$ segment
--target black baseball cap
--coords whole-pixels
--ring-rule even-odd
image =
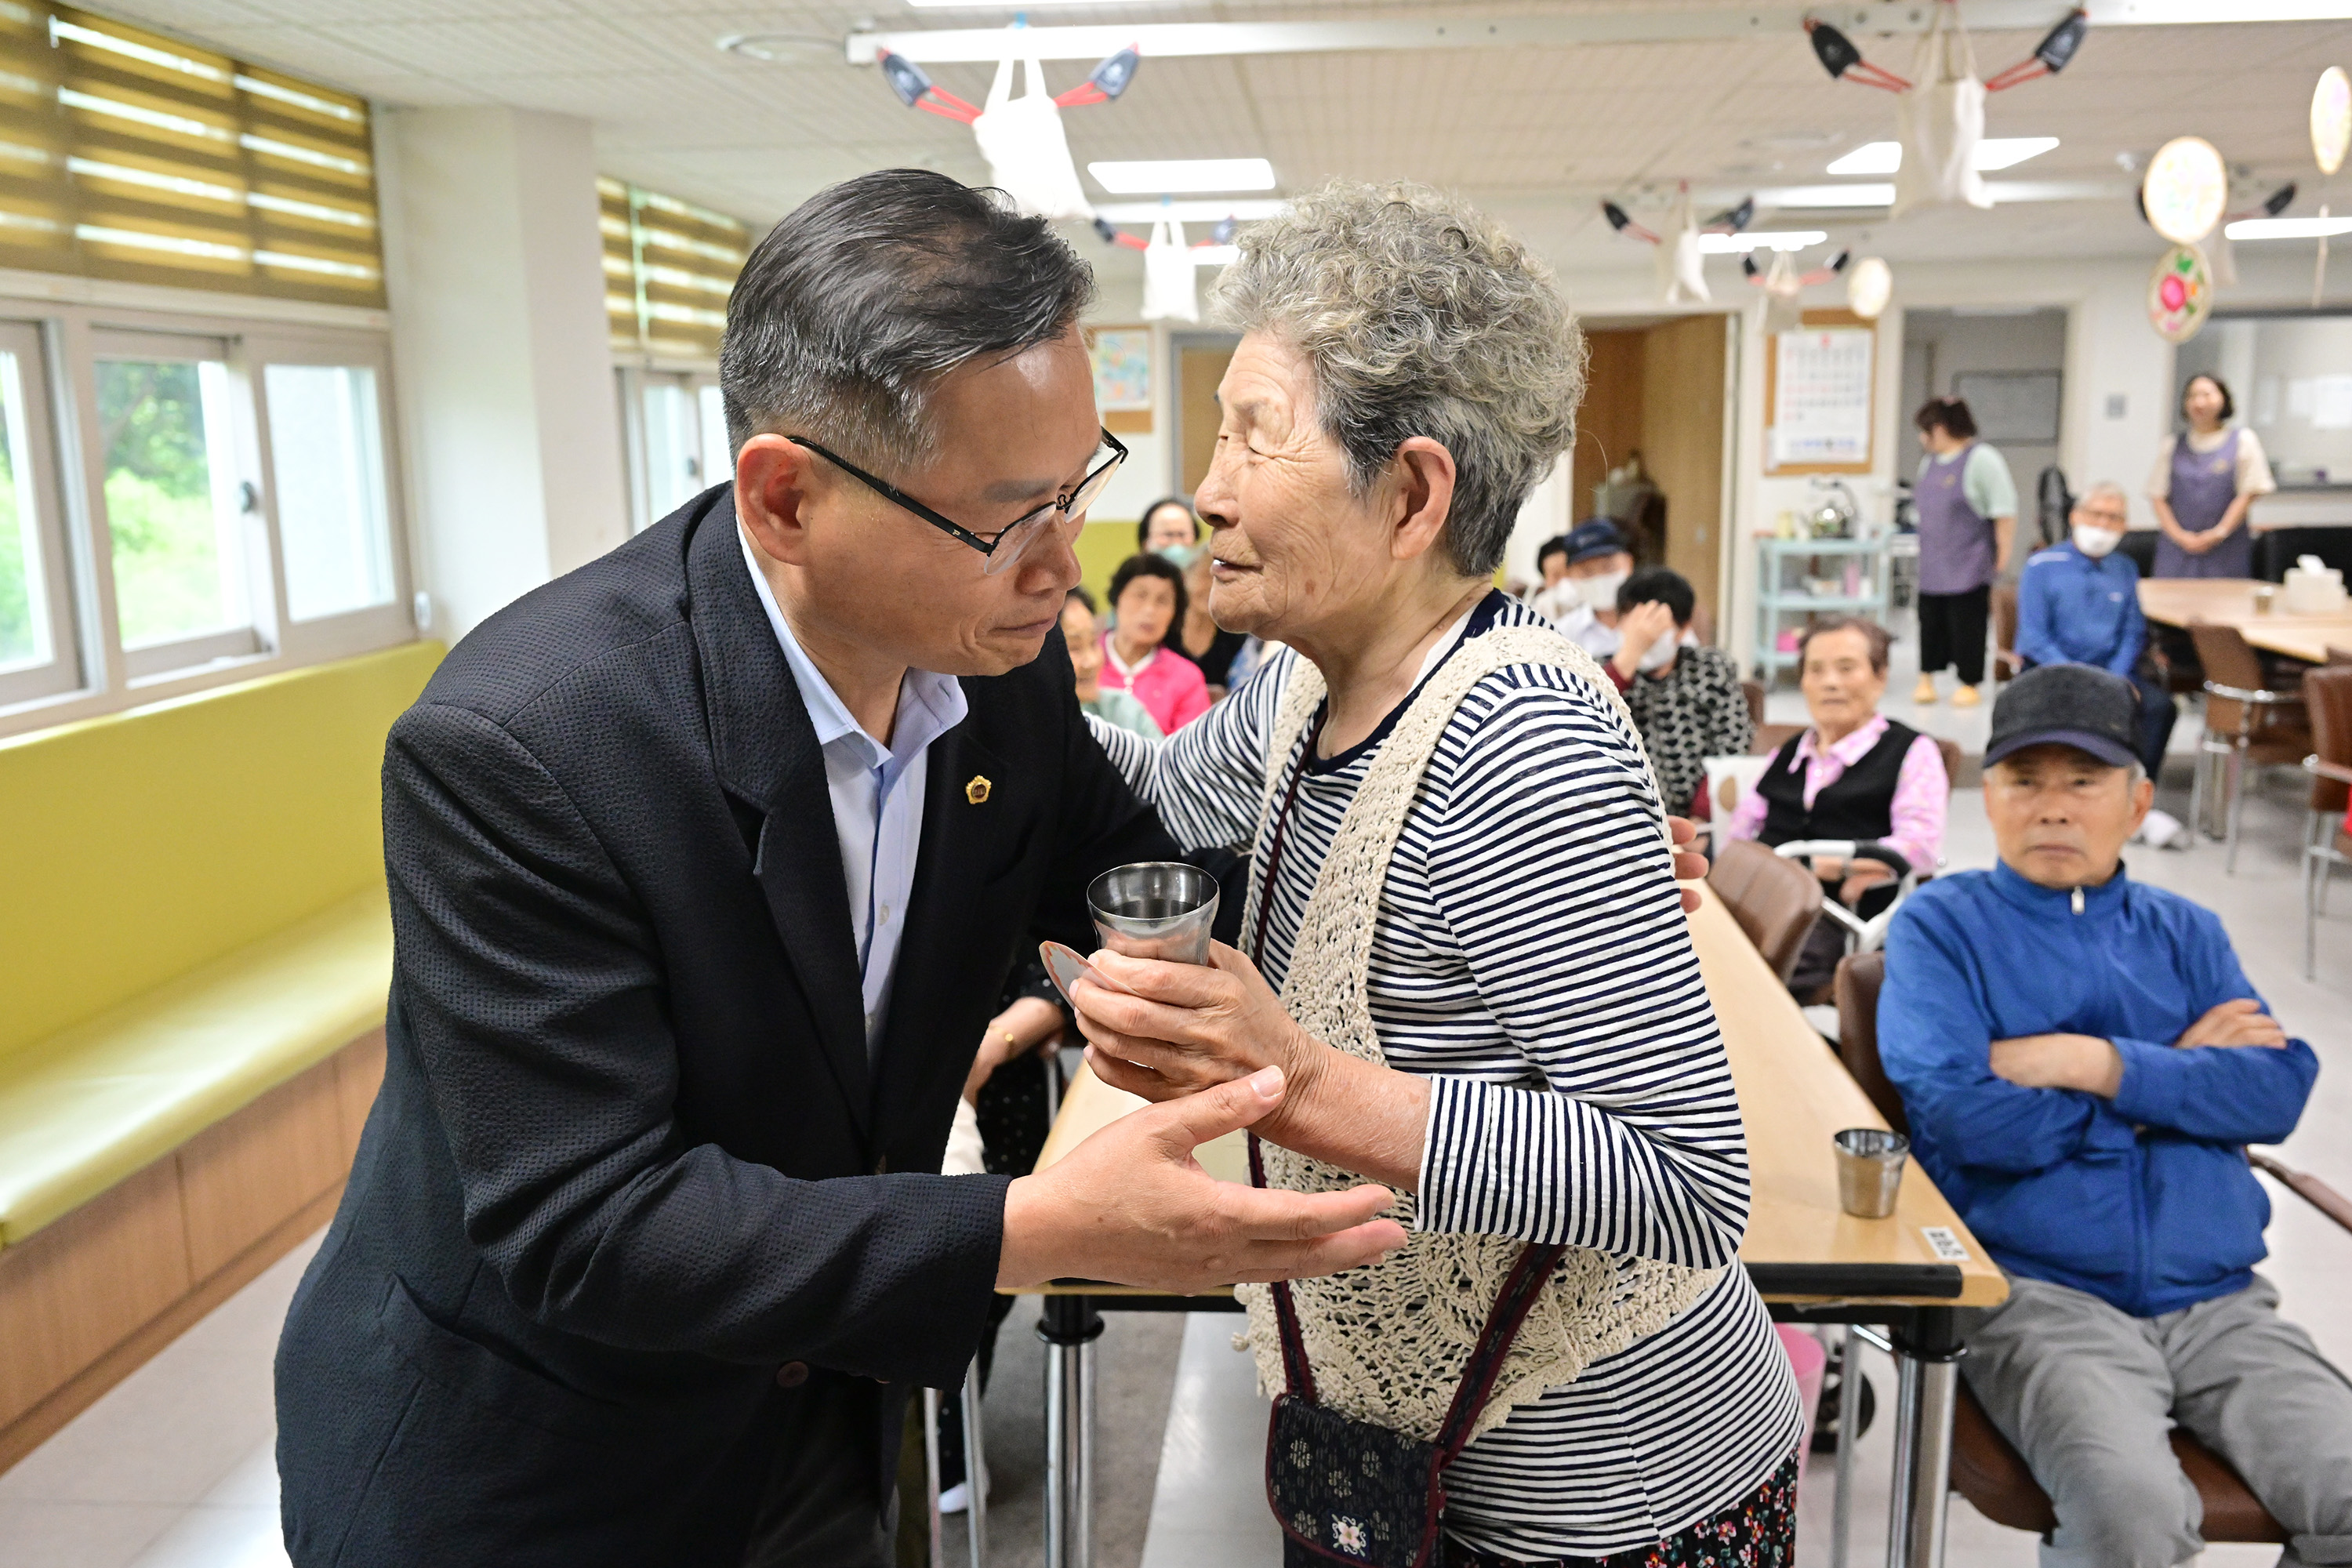
[[[1606,518],[1593,518],[1580,523],[1565,536],[1570,565],[1599,557],[1620,552],[1630,553],[1630,548],[1614,521]]]
[[[2136,700],[2130,684],[2122,678],[2088,665],[2064,663],[2037,666],[2010,681],[1996,701],[1983,762],[1987,767],[2024,748],[2047,743],[2066,744],[2114,766],[2128,766],[2137,759],[2135,739]]]

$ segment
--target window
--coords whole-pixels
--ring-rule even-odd
[[[634,530],[640,531],[663,519],[711,485],[732,480],[732,468],[718,384],[709,373],[624,369],[619,372],[619,388],[631,487]]]
[[[44,353],[39,331],[30,325],[0,323],[0,707],[69,690],[79,682],[80,661],[71,633],[74,621],[45,400]]]
[[[714,379],[706,383],[699,387],[699,417],[703,460],[703,474],[707,484],[731,483],[734,465],[724,409],[723,394]]]
[[[264,381],[274,490],[289,619],[299,623],[391,604],[396,598],[391,533],[384,505],[383,455],[375,371],[372,366],[268,363]]]

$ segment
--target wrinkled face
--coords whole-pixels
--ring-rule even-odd
[[[2128,768],[2112,765],[2067,744],[2051,743],[2024,748],[1987,769],[1983,784],[1986,806],[2001,859],[2021,876],[2040,886],[2061,889],[2105,883],[2116,869],[2124,844],[2137,831],[2153,801],[2154,784],[2143,778],[2135,786]]]
[[[2191,380],[2185,390],[2182,401],[2183,411],[2193,426],[2202,429],[2209,429],[2220,425],[2224,399],[2219,386],[2210,378],[2200,376]]]
[[[1157,647],[1164,640],[1175,611],[1175,587],[1164,579],[1145,574],[1129,581],[1115,604],[1118,634],[1131,646]]]
[[[1344,617],[1377,595],[1394,565],[1386,518],[1392,488],[1383,480],[1360,500],[1350,494],[1346,455],[1318,422],[1312,369],[1305,356],[1266,333],[1252,332],[1238,345],[1219,390],[1222,416],[1212,464],[1195,500],[1201,515],[1213,527],[1213,616],[1221,626],[1287,641]]]
[[[956,676],[1000,674],[1033,660],[1061,616],[1064,595],[1082,574],[1072,548],[1079,518],[1047,531],[1008,570],[984,576],[982,554],[832,465],[772,434],[748,439],[737,459],[738,495],[745,523],[763,550],[800,569],[808,603],[818,607],[829,634],[921,668]],[[1076,331],[1010,357],[965,363],[940,379],[930,395],[934,456],[921,468],[877,475],[975,534],[992,535],[1083,481],[1100,442],[1088,358]],[[789,514],[795,527],[765,527],[766,517]]]
[[[1103,658],[1096,619],[1081,601],[1066,598],[1061,618],[1061,626],[1075,673],[1078,695],[1082,700],[1092,700],[1098,693],[1098,679]]]
[[[1167,504],[1157,508],[1148,521],[1143,549],[1152,551],[1173,545],[1190,545],[1196,542],[1198,531],[1197,524],[1189,511],[1181,505]]]
[[[1806,644],[1800,682],[1815,725],[1840,731],[1849,731],[1865,722],[1875,710],[1885,689],[1885,672],[1872,668],[1869,640],[1862,631],[1847,628],[1816,634]]]

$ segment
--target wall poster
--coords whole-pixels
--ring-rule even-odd
[[[1106,428],[1119,434],[1147,434],[1152,431],[1154,333],[1150,326],[1092,327],[1086,334],[1092,366],[1097,403]]]
[[[1868,472],[1871,467],[1874,404],[1875,329],[1845,312],[1808,312],[1804,327],[1770,337],[1767,381],[1767,470],[1774,472]],[[1821,321],[1816,317],[1846,317],[1845,321]]]

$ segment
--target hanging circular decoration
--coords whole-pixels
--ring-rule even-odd
[[[1884,259],[1868,256],[1855,263],[1847,277],[1847,294],[1849,306],[1855,314],[1865,320],[1876,320],[1890,301],[1893,284],[1891,269]]]
[[[2333,175],[2343,163],[2348,147],[2352,145],[2352,81],[2342,68],[2332,66],[2323,71],[2315,90],[2310,110],[2310,131],[2315,160],[2323,174]]]
[[[2205,237],[2221,219],[2228,196],[2228,174],[2221,155],[2211,144],[2200,137],[2183,136],[2168,142],[2151,159],[2143,180],[2142,197],[2148,222],[2160,235],[2180,246],[2193,246]]]
[[[2212,275],[2206,257],[2195,245],[2177,245],[2160,259],[2150,277],[2147,302],[2148,318],[2157,332],[2171,343],[2182,343],[2196,335],[2210,310],[2213,294]]]

